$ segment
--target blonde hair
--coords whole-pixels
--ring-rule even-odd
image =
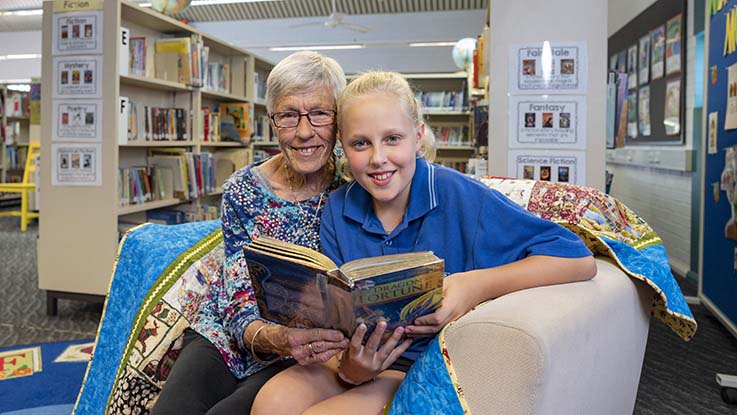
[[[412,88],[402,75],[395,72],[371,71],[363,73],[347,85],[338,99],[338,111],[337,118],[339,130],[343,120],[343,113],[353,100],[362,96],[384,94],[396,97],[405,110],[410,119],[418,128],[424,124],[423,140],[417,155],[431,162],[434,160],[436,154],[435,137],[431,128],[423,119],[422,107],[416,99]]]
[[[313,51],[301,51],[292,54],[282,60],[272,69],[267,80],[266,103],[268,112],[272,113],[276,104],[283,97],[311,91],[324,87],[330,89],[337,101],[346,84],[344,71],[337,61]]]

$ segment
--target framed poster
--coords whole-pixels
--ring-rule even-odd
[[[663,77],[664,65],[665,39],[665,26],[661,25],[650,33],[651,43],[651,80],[655,80]]]
[[[639,40],[638,77],[638,85],[646,85],[649,81],[650,59],[650,34],[642,36]]]
[[[682,14],[679,14],[668,21],[666,27],[667,38],[666,39],[665,64],[667,75],[681,71],[681,39],[682,33],[681,24]]]

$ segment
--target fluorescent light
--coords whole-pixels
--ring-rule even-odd
[[[145,3],[138,3],[139,7],[148,8],[152,7],[152,3],[148,2],[143,2]]]
[[[354,44],[347,45],[326,45],[304,46],[278,47],[269,48],[270,51],[288,51],[311,50],[333,50],[356,49],[360,49],[364,48],[364,45]]]
[[[28,9],[26,10],[20,10],[2,11],[0,12],[0,16],[25,16],[42,15],[44,10],[40,9]]]
[[[11,84],[7,85],[7,90],[11,90],[23,92],[29,92],[30,90],[30,85],[26,84]],[[30,82],[30,78],[28,81]]]
[[[12,60],[33,59],[39,59],[43,56],[40,54],[12,54],[8,55],[0,55],[0,60]]]
[[[453,46],[458,42],[447,42],[443,41],[445,42],[424,42],[410,43],[409,46],[412,47],[425,47],[446,46]]]

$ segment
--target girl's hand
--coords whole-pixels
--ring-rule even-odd
[[[478,303],[475,299],[475,291],[471,282],[474,276],[464,273],[457,273],[446,277],[443,281],[443,299],[440,307],[430,314],[417,318],[412,325],[406,326],[406,334],[413,336],[431,336],[438,332],[446,325],[470,311]]]
[[[386,321],[380,321],[363,346],[362,341],[367,331],[367,325],[361,324],[357,327],[351,339],[349,349],[343,354],[340,364],[340,373],[352,383],[361,383],[371,380],[396,361],[399,356],[407,350],[412,343],[412,339],[406,339],[399,343],[405,331],[402,327],[396,328],[392,334],[384,344],[379,347],[383,335],[387,326]]]

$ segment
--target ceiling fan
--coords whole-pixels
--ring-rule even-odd
[[[368,27],[344,21],[346,14],[337,11],[336,4],[336,0],[332,0],[332,10],[326,21],[318,22],[311,22],[288,26],[292,28],[321,25],[330,28],[343,28],[356,31],[363,33],[367,33],[370,29]]]

